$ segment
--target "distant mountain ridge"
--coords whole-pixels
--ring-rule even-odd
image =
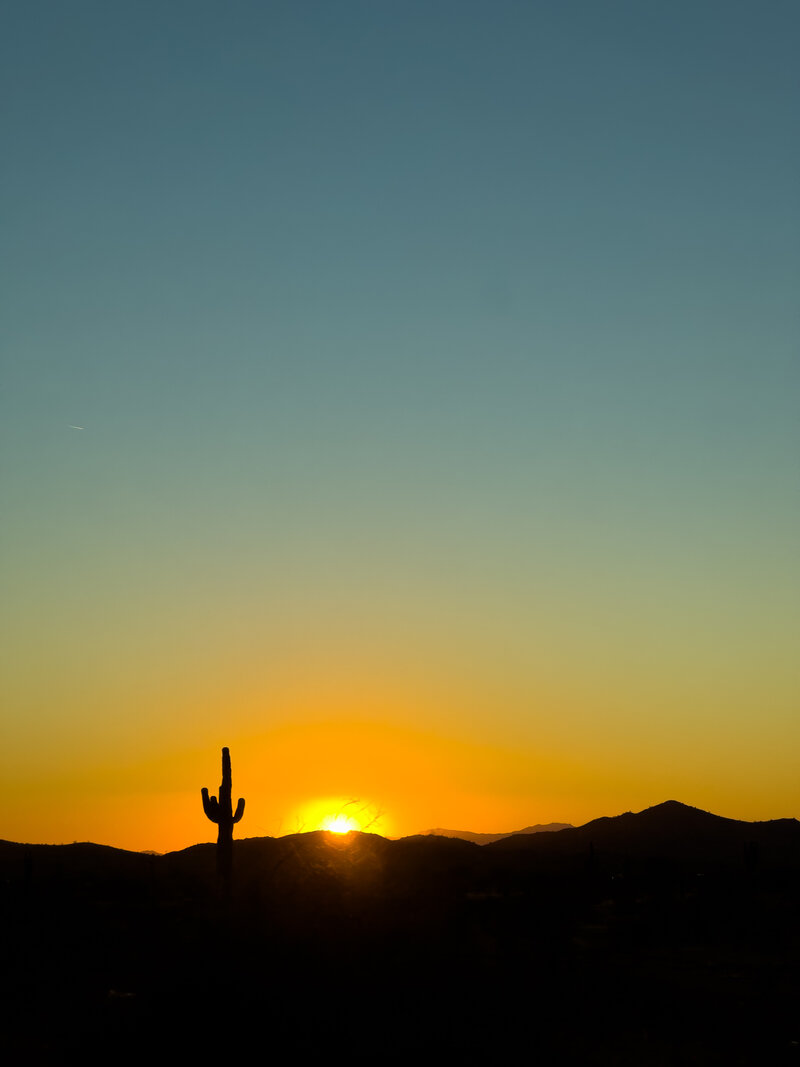
[[[582,826],[563,830],[552,835],[514,835],[490,844],[489,848],[507,851],[525,851],[542,857],[573,854],[592,849],[606,854],[635,858],[656,857],[666,860],[690,860],[727,861],[741,856],[745,849],[755,849],[777,861],[800,865],[800,822],[792,817],[759,822],[747,822],[727,818],[671,800],[636,813],[629,812],[613,817],[601,817]]]
[[[470,831],[453,830],[441,828],[435,828],[423,831],[418,836],[434,836],[448,838],[457,838],[473,842],[480,845],[488,844],[510,836],[552,832],[574,828],[573,824],[552,822],[547,824],[536,824],[520,830],[501,833],[478,833]]]
[[[639,812],[595,819],[579,827],[556,823],[536,825],[506,834],[486,834],[438,829],[393,840],[375,834],[355,831],[341,837],[321,830],[276,837],[239,838],[234,845],[243,864],[255,856],[295,857],[323,846],[325,854],[347,850],[348,841],[362,842],[359,848],[387,856],[392,854],[447,858],[473,850],[491,864],[501,856],[544,864],[593,852],[599,856],[741,863],[744,851],[756,849],[762,860],[800,868],[800,820],[789,818],[752,822],[730,819],[671,800]],[[193,868],[214,872],[215,845],[203,842],[163,855],[146,851],[137,852],[86,842],[58,845],[29,844],[0,840],[0,878],[25,874],[26,878],[54,872],[74,880],[95,871],[114,869],[119,875],[128,876],[168,869]]]

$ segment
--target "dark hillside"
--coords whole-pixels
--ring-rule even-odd
[[[614,817],[603,817],[579,827],[545,835],[513,835],[486,846],[494,850],[533,850],[545,863],[548,856],[578,854],[591,848],[609,855],[677,861],[696,861],[702,864],[741,864],[750,852],[767,862],[791,866],[800,865],[800,822],[792,818],[765,822],[745,822],[724,818],[671,800],[637,813],[627,813]]]
[[[296,1062],[346,1055],[348,1062],[407,1063],[411,1058],[511,1063],[523,1046],[530,1061],[546,1064],[798,1064],[800,985],[800,870],[797,822],[739,823],[670,802],[638,814],[594,821],[587,826],[484,844],[428,836],[389,841],[376,835],[313,833],[235,841],[232,899],[218,891],[213,845],[199,845],[161,857],[87,845],[26,846],[0,841],[1,977],[4,1047],[9,1063],[139,1063],[146,1058],[196,1059],[288,1055]]]

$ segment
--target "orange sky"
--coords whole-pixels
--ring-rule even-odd
[[[720,765],[732,752],[720,747],[713,781],[707,771],[714,758],[699,748],[687,759],[665,737],[593,738],[593,744],[558,745],[551,731],[540,740],[507,737],[505,744],[478,737],[351,718],[290,723],[258,732],[231,728],[215,740],[207,723],[204,746],[146,745],[117,760],[99,750],[73,762],[63,751],[42,751],[34,772],[4,775],[3,789],[8,797],[3,835],[10,839],[55,842],[88,839],[129,848],[165,851],[213,838],[216,831],[203,815],[199,792],[203,784],[215,792],[219,786],[221,742],[228,744],[232,751],[234,800],[243,795],[248,805],[236,836],[274,835],[316,828],[326,815],[345,810],[366,828],[393,837],[438,826],[479,831],[507,831],[537,822],[566,821],[579,824],[599,815],[640,809],[671,797],[733,817],[754,819],[792,815],[794,785],[782,786],[779,760],[763,752],[760,769],[757,750],[739,753],[732,773]],[[784,782],[789,782],[791,755],[784,753]],[[750,776],[737,774],[738,766],[750,768]]]

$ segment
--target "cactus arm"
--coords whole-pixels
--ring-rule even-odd
[[[201,791],[204,812],[209,820],[215,823],[219,822],[218,802],[216,797],[209,797],[208,789],[204,787]]]
[[[236,810],[233,816],[232,821],[235,825],[242,817],[244,812],[245,804],[244,798],[239,798],[237,805]]]

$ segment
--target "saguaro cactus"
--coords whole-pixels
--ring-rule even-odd
[[[232,853],[233,825],[242,819],[245,803],[243,798],[238,799],[235,814],[232,810],[231,796],[232,786],[231,763],[229,749],[225,746],[222,750],[222,780],[219,790],[219,798],[209,795],[208,789],[204,787],[201,791],[204,812],[207,818],[218,825],[217,854],[217,872],[228,882],[230,878],[232,867]]]

